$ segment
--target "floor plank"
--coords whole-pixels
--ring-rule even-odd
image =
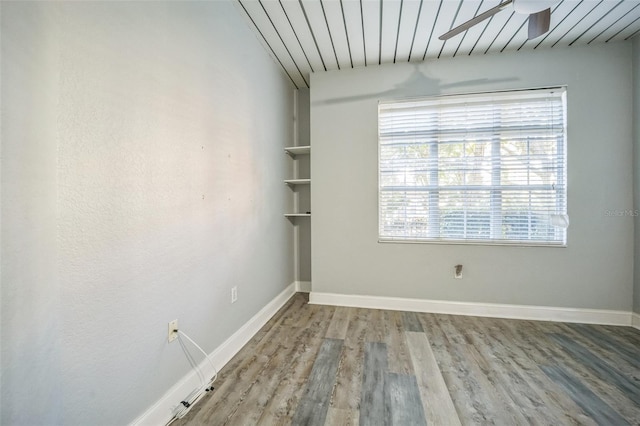
[[[402,312],[403,322],[405,327],[405,331],[416,332],[424,332],[424,330],[416,312]]]
[[[482,318],[435,314],[309,305],[306,295],[297,294],[288,301],[219,373],[214,391],[201,399],[184,418],[176,421],[176,425],[315,425],[320,426],[442,424],[533,424],[550,425],[640,424],[640,332],[628,327],[620,327]]]
[[[363,363],[369,314],[368,310],[353,308],[351,312],[342,354],[339,365],[336,382],[331,399],[331,406],[341,409],[347,409],[352,411],[359,410],[363,370]]]
[[[359,411],[356,410],[342,409],[330,407],[328,411],[327,416],[325,423],[326,426],[357,426],[359,422]]]
[[[336,378],[336,374],[343,345],[343,341],[338,339],[324,339],[324,340],[315,361],[307,383],[307,387],[305,393],[300,402],[293,419],[294,425],[324,425],[332,391]]]
[[[610,382],[632,401],[637,405],[640,405],[640,385],[635,383],[622,374],[615,368],[595,355],[587,349],[564,335],[554,333],[549,336],[556,342],[571,356],[580,360],[580,362],[588,368],[602,380],[606,380]]]
[[[583,410],[597,423],[601,425],[628,425],[629,423],[581,382],[580,380],[560,367],[554,366],[541,366],[542,370],[557,383],[564,387],[568,393]]]
[[[426,421],[419,391],[415,376],[404,375],[395,373],[386,373],[384,380],[384,393],[385,401],[384,405],[385,409],[384,424],[389,425],[422,426],[426,426]]]
[[[517,402],[531,423],[554,424],[595,424],[582,414],[578,406],[567,396],[546,376],[540,373],[538,365],[532,358],[528,352],[532,349],[527,347],[522,348],[522,344],[515,335],[509,334],[509,330],[500,327],[500,320],[481,318],[476,318],[472,328],[480,331],[479,339],[486,339],[491,341],[490,354],[495,357],[494,364],[506,373],[503,380],[510,384]],[[478,347],[483,348],[482,343]]]
[[[341,339],[344,340],[346,336],[349,323],[349,319],[350,315],[353,310],[349,308],[343,307],[337,307],[333,315],[329,326],[325,336],[327,338]]]
[[[388,369],[387,360],[387,348],[386,344],[378,342],[371,342],[366,344],[364,359],[359,424],[363,426],[385,425],[384,390],[384,376]]]
[[[405,331],[405,327],[403,320],[402,312],[393,312],[384,312],[384,317],[387,328],[385,339],[387,345],[388,355],[388,361],[389,371],[407,375],[414,375],[414,370],[413,365],[411,361],[409,351],[406,340]]]
[[[522,340],[526,341],[531,350],[529,354],[537,360],[540,368],[544,366],[560,366],[577,379],[589,390],[603,400],[623,417],[628,419],[632,423],[640,413],[637,406],[630,404],[628,400],[614,385],[611,381],[601,380],[583,363],[565,352],[560,345],[555,342],[549,337],[550,333],[562,333],[564,326],[558,323],[543,323],[531,321],[504,322],[510,328],[517,333]],[[570,396],[564,387],[564,394]]]
[[[420,393],[427,424],[445,425],[455,426],[461,424],[453,402],[441,373],[427,337],[424,332],[406,332],[411,357],[415,370]]]
[[[322,339],[314,339],[302,343],[297,357],[288,361],[284,362],[285,369],[283,369],[284,377],[273,392],[273,396],[265,407],[259,419],[258,424],[270,425],[289,424],[297,408],[298,404],[302,397],[307,379],[310,375],[313,365],[321,346]]]
[[[616,364],[623,364],[623,369],[625,363],[630,365],[629,373],[640,371],[640,345],[633,345],[623,339],[617,338],[615,334],[607,334],[595,327],[582,324],[566,324],[567,328],[573,332],[573,336],[577,336],[590,348],[600,352],[606,357],[615,359]],[[640,380],[640,376],[635,379]]]

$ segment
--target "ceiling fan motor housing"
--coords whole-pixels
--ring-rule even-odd
[[[513,0],[513,7],[516,12],[522,14],[534,14],[549,8],[558,2],[555,0]]]

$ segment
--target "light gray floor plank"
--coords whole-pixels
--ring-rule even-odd
[[[357,426],[359,422],[359,411],[355,410],[334,408],[335,407],[330,407],[328,411],[327,416],[325,423],[326,426]]]
[[[453,402],[441,373],[427,337],[424,332],[406,332],[411,358],[415,369],[417,381],[426,418],[428,424],[455,426],[461,424]]]
[[[349,322],[350,315],[353,309],[345,307],[336,307],[336,308],[325,336],[327,338],[332,338],[345,340],[346,336]]]
[[[487,413],[495,412],[493,404],[487,405],[483,398],[481,389],[477,381],[466,366],[447,335],[441,328],[436,318],[442,316],[431,314],[421,314],[420,318],[430,342],[432,350],[443,378],[462,424],[493,424],[492,420],[487,417]]]
[[[310,339],[300,344],[297,356],[283,363],[284,368],[281,372],[281,380],[277,387],[273,392],[273,396],[265,406],[259,419],[257,424],[272,425],[289,424],[295,412],[304,392],[307,379],[310,375],[313,365],[321,346],[323,339]]]
[[[336,382],[331,400],[331,406],[342,409],[355,410],[359,410],[362,381],[363,363],[368,321],[370,311],[364,309],[352,308],[343,349],[342,356],[340,360]]]
[[[375,309],[376,310],[368,310],[368,323],[366,337],[367,342],[384,342],[387,335],[388,331],[386,326],[387,324],[384,318],[384,311]]]
[[[385,343],[387,344],[388,358],[388,363],[389,371],[406,375],[414,375],[414,370],[413,365],[411,361],[409,351],[406,340],[405,331],[405,327],[403,321],[402,312],[390,311],[385,311],[383,317],[385,321],[386,329]]]
[[[493,371],[467,338],[455,324],[460,319],[453,316],[442,315],[437,317],[442,330],[450,339],[449,349],[455,357],[458,368],[459,377],[463,384],[465,392],[463,397],[471,398],[479,409],[484,422],[489,422],[495,424],[525,424],[526,420],[521,411],[516,408],[509,394],[499,384]]]

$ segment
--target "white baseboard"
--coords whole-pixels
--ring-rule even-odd
[[[233,357],[296,292],[296,283],[292,283],[247,322],[209,355],[218,371]],[[166,425],[173,417],[172,409],[201,384],[197,375],[192,371],[177,383],[158,401],[131,424],[136,426],[149,425]],[[207,361],[203,360],[199,366],[202,371],[209,372],[211,368]]]
[[[631,312],[608,310],[586,309],[555,307],[483,303],[445,301],[417,299],[325,293],[311,292],[309,303],[315,304],[406,311],[475,316],[501,318],[566,322],[587,323],[609,325],[632,326],[632,316]],[[640,319],[639,315],[634,322]]]
[[[310,293],[312,289],[311,282],[312,281],[296,281],[295,284],[296,291],[299,292]]]
[[[640,314],[636,313],[633,313],[632,316],[632,327],[636,328],[636,329],[640,330]]]

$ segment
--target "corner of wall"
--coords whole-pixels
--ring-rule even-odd
[[[635,212],[640,211],[640,37],[635,37],[632,42],[633,58],[633,129],[633,190],[634,206]],[[640,314],[640,216],[634,216],[634,261],[633,265],[634,269],[633,278],[633,310],[636,314]],[[636,327],[640,326],[640,319],[638,319]]]

